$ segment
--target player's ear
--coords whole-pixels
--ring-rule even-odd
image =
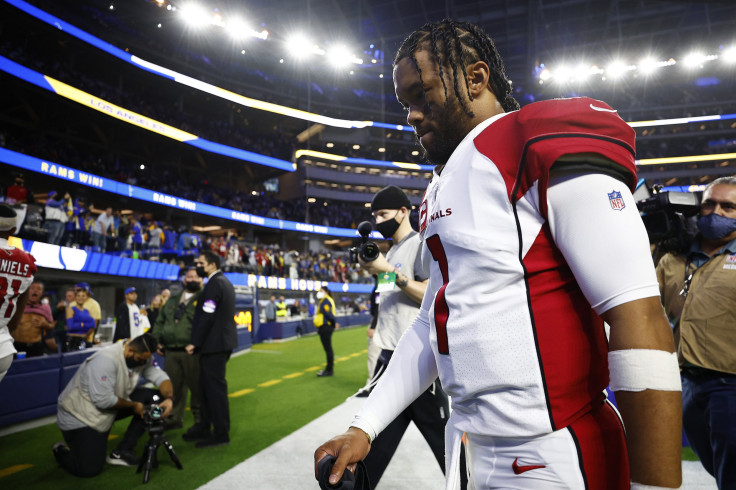
[[[468,90],[471,97],[475,98],[488,88],[490,79],[490,69],[485,61],[476,61],[468,66],[466,69],[466,74],[468,85]]]

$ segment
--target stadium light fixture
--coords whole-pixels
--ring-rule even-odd
[[[551,78],[553,76],[552,75],[549,69],[545,68],[540,72],[539,77],[541,80],[545,81]]]
[[[638,65],[638,69],[644,74],[649,74],[653,73],[656,69],[660,67],[660,66],[654,58],[648,57],[641,60]]]
[[[619,78],[623,76],[627,70],[627,66],[623,62],[619,61],[614,61],[607,66],[605,70],[605,74],[613,79]]]
[[[180,13],[185,23],[192,27],[198,28],[210,23],[211,16],[209,17],[206,10],[201,6],[196,4],[188,4],[180,9]]]
[[[243,20],[239,18],[233,18],[225,22],[224,27],[226,31],[231,36],[235,39],[240,39],[251,36],[251,31]]]
[[[685,67],[689,68],[693,68],[702,67],[702,65],[706,60],[706,56],[699,52],[695,52],[688,55],[683,59],[683,63]]]
[[[567,83],[572,77],[572,69],[566,65],[562,65],[553,72],[554,78],[559,84]]]
[[[315,52],[311,42],[302,34],[295,34],[286,40],[286,45],[287,51],[293,56],[299,59],[303,59]]]
[[[733,46],[724,50],[723,51],[721,57],[722,58],[724,62],[731,63],[736,63],[736,46]]]

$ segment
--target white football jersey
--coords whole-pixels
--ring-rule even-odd
[[[431,275],[422,309],[429,317],[430,339],[443,387],[451,397],[459,431],[502,436],[530,436],[547,433],[566,426],[602,402],[608,381],[607,344],[602,320],[590,306],[607,302],[618,293],[632,300],[632,289],[641,297],[657,295],[656,278],[645,275],[653,284],[618,287],[581,289],[550,228],[547,206],[547,189],[551,165],[567,154],[592,153],[628,177],[629,188],[635,184],[634,131],[604,103],[584,97],[535,103],[513,113],[502,114],[480,124],[460,143],[440,175],[433,176],[419,211],[420,231],[425,244],[422,258]],[[622,204],[609,194],[612,216]],[[630,201],[628,212],[638,213]],[[612,179],[627,192],[626,185]],[[604,276],[592,280],[607,281]]]
[[[7,239],[0,239],[0,358],[16,351],[12,346],[13,340],[8,330],[8,324],[16,312],[18,297],[28,289],[32,282],[37,269],[34,258],[26,252],[8,245]]]

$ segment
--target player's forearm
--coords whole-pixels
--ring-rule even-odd
[[[682,427],[681,393],[676,391],[664,391],[647,390],[639,392],[618,391],[615,395],[625,425],[632,481],[648,485],[677,488],[681,485],[682,477],[681,447]]]

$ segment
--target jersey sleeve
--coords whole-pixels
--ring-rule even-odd
[[[429,306],[435,295],[425,294],[419,313],[407,331],[402,335],[384,375],[380,379],[368,399],[354,419],[351,425],[364,431],[373,439],[384,429],[407,407],[431,385],[438,375],[437,367],[429,338]]]
[[[582,291],[594,310],[599,314],[623,303],[648,297],[659,296],[659,288],[649,247],[648,237],[634,200],[627,186],[611,176],[600,174],[553,177],[547,194],[548,216],[551,234],[556,245],[562,253]]]

